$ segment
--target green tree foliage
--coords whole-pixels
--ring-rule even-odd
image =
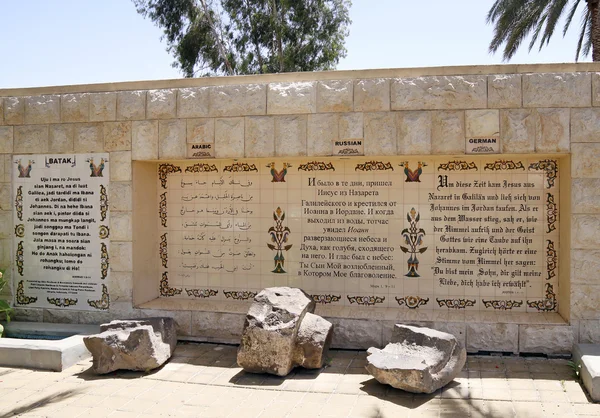
[[[186,77],[213,75],[228,75],[327,70],[334,69],[340,58],[346,57],[345,39],[348,34],[350,0],[133,0],[138,12],[163,29],[169,52],[175,57],[174,67],[181,69]]]
[[[540,50],[549,43],[559,21],[564,18],[563,35],[564,37],[579,9],[581,14],[580,35],[576,50],[575,61],[581,56],[587,56],[591,49],[593,61],[600,61],[600,24],[598,12],[600,0],[496,0],[487,15],[487,22],[494,25],[494,35],[489,47],[490,52],[495,53],[504,45],[503,58],[506,62],[512,58],[523,41],[530,35],[529,50],[530,52],[538,40]]]

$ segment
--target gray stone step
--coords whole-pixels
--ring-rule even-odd
[[[595,401],[600,401],[600,344],[576,344],[573,353],[573,361],[577,364],[581,366],[580,371],[580,377],[591,398]]]
[[[99,328],[97,325],[64,324],[32,322],[21,322],[13,321],[7,324],[3,323],[9,338],[0,338],[0,367],[20,367],[47,370],[61,371],[92,355],[86,348],[83,342],[83,336],[98,332]],[[10,338],[10,335],[25,335],[29,337],[37,337],[41,339],[28,339]],[[64,339],[56,340],[43,338],[44,336],[59,337],[64,337]]]

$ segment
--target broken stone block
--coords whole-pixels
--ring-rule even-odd
[[[299,330],[296,344],[297,348],[296,363],[304,368],[313,369],[317,369],[323,367],[325,361],[325,357],[329,349],[333,334],[333,325],[328,321],[317,315],[311,313],[307,313],[301,323]]]
[[[366,368],[371,375],[381,383],[391,385],[392,387],[415,393],[432,393],[452,381],[462,369],[466,361],[466,350],[460,346],[453,335],[437,331],[432,329],[401,325],[396,325],[392,338],[392,342],[383,349],[372,348],[368,350],[367,364]]]
[[[93,356],[93,370],[99,374],[105,374],[119,369],[145,371],[155,369],[165,363],[172,355],[176,347],[177,339],[175,321],[171,318],[148,318],[139,320],[118,320],[102,325],[100,334],[84,337],[84,343]]]
[[[294,360],[295,345],[300,324],[306,313],[314,310],[314,303],[307,294],[300,290],[286,287],[264,289],[256,296],[247,314],[241,341],[237,356],[238,364],[246,371],[257,373],[269,373],[281,376],[287,375],[295,365]]]
[[[315,303],[309,296],[300,289],[285,287],[275,287],[262,290],[255,298],[246,316],[241,342],[237,356],[237,362],[245,371],[255,373],[268,373],[280,376],[286,376],[295,366],[302,366],[308,368],[318,368],[322,367],[331,339],[333,327],[331,323],[312,313],[315,308]]]

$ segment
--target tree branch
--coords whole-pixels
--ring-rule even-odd
[[[214,22],[211,17],[209,8],[205,0],[199,0],[201,4],[214,36],[220,56],[224,63],[227,69],[227,73],[230,75],[234,75],[234,71],[226,53],[222,38],[222,34],[218,32]]]

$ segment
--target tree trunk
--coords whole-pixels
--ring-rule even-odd
[[[257,36],[256,29],[254,24],[254,20],[252,16],[253,7],[249,4],[248,0],[245,1],[248,17],[248,21],[250,25],[254,45],[256,49],[257,58],[259,66],[259,74],[263,74],[263,67],[264,63],[261,52],[259,42]]]
[[[272,19],[275,27],[276,45],[278,59],[279,65],[279,72],[283,72],[284,70],[283,50],[282,43],[281,25],[279,17],[279,10],[277,10],[276,0],[271,0],[272,10]]]
[[[587,0],[587,2],[591,18],[591,28],[592,58],[594,62],[600,61],[600,25],[599,6],[600,0]]]
[[[212,19],[210,15],[210,10],[205,1],[206,0],[199,0],[204,10],[206,17],[213,32],[219,53],[227,69],[227,75],[234,75],[233,69],[227,57],[227,52],[223,44],[222,33],[218,32],[215,23]]]

